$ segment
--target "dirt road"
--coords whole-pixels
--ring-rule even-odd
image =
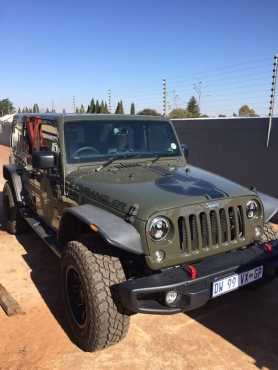
[[[32,232],[18,239],[8,234],[1,227],[0,234],[0,281],[18,301],[26,313],[22,315],[8,318],[0,308],[0,369],[81,369],[202,369],[278,369],[278,281],[276,280],[269,285],[255,289],[243,289],[216,300],[201,310],[190,315],[181,314],[172,316],[157,316],[137,315],[132,317],[129,334],[123,342],[102,352],[92,354],[82,352],[71,342],[66,333],[63,317],[63,307],[60,300],[58,283],[59,273],[59,261],[40,241]],[[8,149],[0,146],[0,165],[8,161]],[[0,190],[4,182],[1,177]]]

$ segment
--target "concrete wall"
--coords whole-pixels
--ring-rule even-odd
[[[266,142],[268,126],[268,118],[232,118],[230,119],[222,119],[172,120],[175,126],[181,141],[189,146],[189,162],[197,166],[204,168],[233,180],[248,187],[253,185],[259,190],[275,197],[278,198],[278,174],[276,161],[278,158],[278,118],[273,119],[273,123],[269,150],[266,147]]]

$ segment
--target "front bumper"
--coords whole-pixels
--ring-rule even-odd
[[[131,280],[124,282],[113,287],[113,290],[121,304],[125,309],[132,313],[167,314],[172,314],[192,310],[206,304],[211,298],[212,283],[221,278],[237,273],[243,272],[260,265],[264,265],[264,271],[263,278],[275,275],[278,268],[278,241],[275,241],[270,244],[262,245],[255,244],[243,250],[234,251],[219,255],[208,257],[195,265],[198,273],[198,278],[192,279],[185,266],[174,267],[152,275]],[[164,301],[166,292],[173,290],[177,291],[178,297],[174,304],[168,306]]]

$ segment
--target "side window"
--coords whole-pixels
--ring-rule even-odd
[[[42,123],[41,126],[41,134],[42,138],[43,146],[47,150],[54,152],[58,154],[60,152],[59,145],[59,139],[57,127],[51,124],[47,123]]]
[[[13,153],[15,157],[17,157],[20,162],[26,162],[29,150],[29,146],[27,138],[26,126],[24,122],[18,121],[13,122],[13,127],[11,137],[11,144]]]

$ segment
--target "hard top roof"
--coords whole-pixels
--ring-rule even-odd
[[[19,118],[28,117],[39,117],[45,120],[62,120],[66,121],[83,120],[129,120],[133,121],[144,120],[159,121],[163,121],[167,120],[165,117],[161,116],[138,115],[106,114],[82,114],[64,113],[66,114],[60,113],[19,113],[15,116]]]

